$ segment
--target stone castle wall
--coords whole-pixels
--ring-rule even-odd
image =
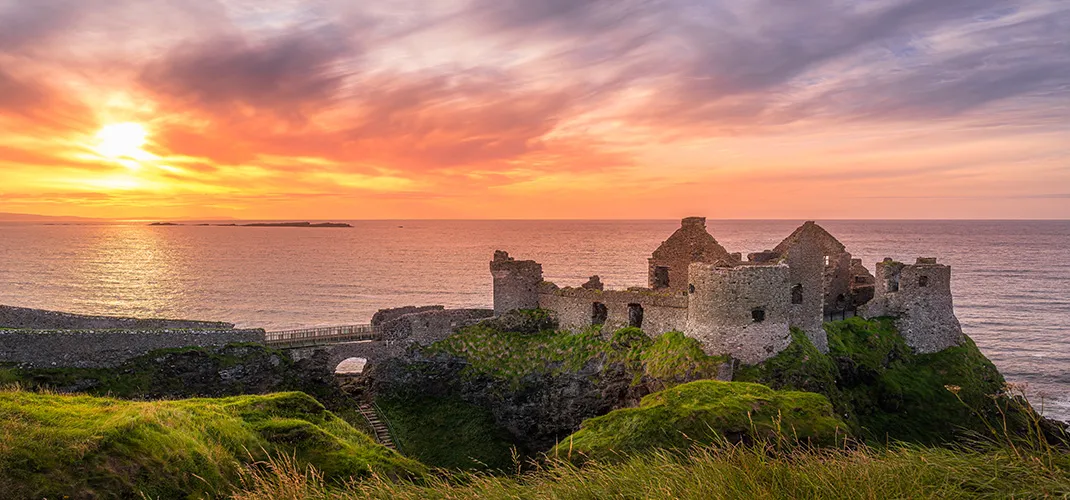
[[[824,251],[819,245],[803,241],[792,247],[785,260],[789,267],[791,303],[789,317],[790,325],[802,329],[817,349],[824,353],[828,353],[828,339],[823,326],[826,279],[824,260]]]
[[[83,315],[36,309],[0,305],[0,328],[61,330],[66,329],[84,329],[88,330],[117,329],[151,330],[156,329],[226,329],[233,328],[234,324],[217,322],[159,319],[143,319],[133,318]]]
[[[494,316],[494,311],[489,309],[444,309],[441,305],[422,308],[415,308],[415,312],[394,315],[381,311],[375,315],[384,321],[377,323],[374,318],[371,325],[379,327],[382,334],[382,340],[390,344],[402,344],[404,348],[411,344],[425,346],[444,339],[458,329]],[[404,312],[409,308],[399,310],[386,310]]]
[[[265,333],[262,329],[163,329],[91,330],[81,329],[77,330],[0,330],[0,363],[9,363],[28,368],[53,368],[60,367],[83,368],[104,368],[116,366],[129,359],[146,354],[153,350],[197,346],[221,346],[233,343],[264,343]]]
[[[636,304],[641,307],[643,316],[641,327],[649,335],[657,335],[670,331],[683,331],[687,318],[687,297],[681,294],[661,293],[649,290],[602,290],[583,288],[567,288],[543,287],[539,295],[539,308],[555,311],[561,328],[575,332],[580,332],[592,326],[593,309],[595,302],[605,306],[607,315],[602,331],[610,332],[630,325],[630,304]]]
[[[494,314],[501,315],[512,310],[537,308],[539,297],[538,289],[543,279],[542,265],[530,260],[518,261],[509,256],[507,252],[497,250],[490,264],[491,273],[493,278]]]
[[[936,258],[918,258],[916,265],[908,265],[887,259],[877,264],[875,296],[861,311],[862,315],[868,318],[883,316],[896,316],[896,326],[908,345],[920,353],[933,353],[963,343],[964,337],[960,324],[954,313],[951,287],[951,266],[937,264]]]
[[[786,264],[740,266],[728,268],[704,263],[693,263],[689,273],[694,290],[690,292],[687,322],[685,334],[700,341],[709,354],[729,354],[747,364],[755,364],[775,355],[787,347],[790,342],[789,318],[790,314],[790,270]]]

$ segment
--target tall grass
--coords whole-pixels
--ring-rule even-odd
[[[317,473],[292,467],[292,463],[274,464],[270,474],[247,475],[244,489],[233,498],[240,500],[290,499],[299,500],[376,498],[396,500],[481,498],[486,499],[547,498],[571,499],[646,498],[714,499],[725,498],[845,498],[850,499],[909,498],[1058,498],[1070,496],[1070,464],[1065,454],[1055,460],[1038,460],[1030,456],[1019,456],[1006,449],[981,451],[902,446],[880,449],[865,447],[831,450],[801,450],[773,453],[761,446],[735,446],[693,449],[685,453],[655,452],[615,464],[590,463],[580,468],[563,461],[551,461],[533,471],[514,477],[497,477],[481,474],[437,476],[421,484],[391,481],[378,476],[340,488],[327,485]]]
[[[831,498],[858,499],[913,498],[1070,498],[1070,441],[1044,434],[1040,416],[1031,411],[1030,433],[1013,432],[1007,421],[985,421],[989,432],[973,434],[966,443],[945,448],[897,443],[876,447],[857,442],[844,442],[835,449],[783,445],[778,437],[753,444],[734,444],[727,442],[675,452],[656,451],[630,457],[618,462],[585,462],[581,467],[564,458],[546,457],[544,461],[510,477],[478,473],[441,472],[421,479],[420,483],[393,480],[379,476],[341,486],[327,482],[312,468],[299,468],[290,460],[277,461],[245,472],[242,490],[232,497],[237,500],[415,499],[535,499],[669,498],[690,499],[778,498],[808,499]],[[1004,396],[1020,406],[1017,410],[1032,410],[1012,385]]]

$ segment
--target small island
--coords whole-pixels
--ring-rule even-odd
[[[335,223],[331,222],[317,223],[312,223],[307,222],[276,222],[260,223],[238,224],[233,223],[225,224],[204,224],[206,223],[195,224],[195,226],[237,227],[278,227],[301,228],[352,228],[353,226],[347,223]],[[151,226],[181,226],[185,224],[165,222],[155,222],[148,225]]]

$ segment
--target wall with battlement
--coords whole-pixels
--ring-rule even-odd
[[[935,258],[918,258],[916,264],[909,265],[887,259],[877,264],[875,296],[860,311],[864,317],[895,316],[897,328],[908,344],[920,353],[932,353],[960,344],[965,340],[960,324],[954,313],[951,286],[951,266],[938,264]]]
[[[141,330],[164,329],[226,329],[233,328],[234,324],[217,322],[159,319],[143,319],[133,318],[83,315],[36,309],[0,305],[0,328],[39,329],[136,329]]]
[[[538,304],[540,308],[554,311],[562,329],[579,332],[591,327],[595,304],[605,305],[605,321],[602,331],[609,332],[631,325],[633,310],[637,305],[642,311],[642,319],[640,327],[649,335],[657,335],[670,331],[682,331],[686,325],[687,315],[687,296],[667,291],[663,292],[646,289],[636,290],[601,290],[589,288],[558,288],[552,285],[544,284],[540,289]]]
[[[131,358],[143,355],[153,350],[197,346],[221,346],[233,343],[264,343],[265,332],[260,329],[175,329],[83,330],[0,330],[0,363],[9,363],[28,368],[72,367],[77,368],[103,368],[115,366]]]
[[[691,288],[685,334],[700,341],[709,354],[728,354],[746,364],[755,364],[775,355],[790,344],[790,270],[786,264],[721,267],[714,264],[692,263],[689,272]]]

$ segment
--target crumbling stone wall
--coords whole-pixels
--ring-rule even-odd
[[[0,363],[11,363],[27,368],[69,367],[76,368],[99,368],[116,366],[127,360],[155,350],[196,346],[204,347],[225,345],[235,343],[264,343],[265,333],[262,329],[192,329],[172,330],[160,329],[138,330],[109,330],[0,330]]]
[[[810,239],[799,242],[790,249],[785,260],[790,269],[789,276],[790,307],[789,324],[803,330],[817,349],[824,353],[828,353],[828,339],[823,326],[826,277],[824,261],[825,250],[818,244]]]
[[[593,305],[597,303],[606,306],[606,318],[603,328],[603,332],[611,332],[630,325],[632,303],[642,308],[642,322],[640,326],[648,335],[657,335],[670,331],[682,331],[686,325],[687,313],[687,296],[645,289],[629,290],[601,290],[589,288],[559,288],[549,284],[542,287],[539,297],[539,308],[554,311],[562,329],[579,332],[592,326]]]
[[[495,315],[501,315],[512,310],[537,308],[539,299],[538,288],[543,279],[542,265],[532,260],[518,261],[511,257],[506,251],[495,251],[494,257],[490,264],[493,281],[494,311]]]
[[[954,313],[951,289],[951,266],[938,264],[935,258],[918,258],[915,265],[908,265],[887,259],[877,264],[875,297],[861,311],[864,317],[895,316],[896,326],[908,344],[920,353],[932,353],[960,344],[965,340],[960,324]]]
[[[790,269],[785,264],[726,267],[695,262],[690,267],[691,284],[695,288],[689,294],[687,325],[684,333],[700,341],[707,352],[714,355],[728,354],[746,364],[755,364],[775,355],[787,347],[790,342],[789,318],[791,310],[790,297]]]
[[[706,229],[706,217],[689,217],[683,219],[680,228],[676,231],[655,250],[649,260],[649,287],[653,289],[664,289],[681,294],[687,290],[688,282],[688,266],[693,262],[715,263],[719,262],[728,263],[738,262],[739,258],[727,252]],[[662,286],[666,276],[660,275],[659,268],[667,269],[667,286]]]
[[[493,316],[495,311],[488,309],[445,309],[440,306],[433,306],[424,308],[414,308],[416,312],[398,315],[388,314],[390,310],[380,311],[376,316],[383,313],[380,319],[387,319],[377,324],[373,317],[372,325],[379,328],[382,336],[382,340],[390,344],[400,344],[405,348],[412,344],[425,346],[438,341],[444,339],[457,330]]]
[[[165,329],[224,329],[233,328],[234,324],[217,322],[159,319],[143,319],[124,317],[92,316],[28,308],[0,305],[0,328],[56,330],[67,329],[129,329],[142,330]]]

